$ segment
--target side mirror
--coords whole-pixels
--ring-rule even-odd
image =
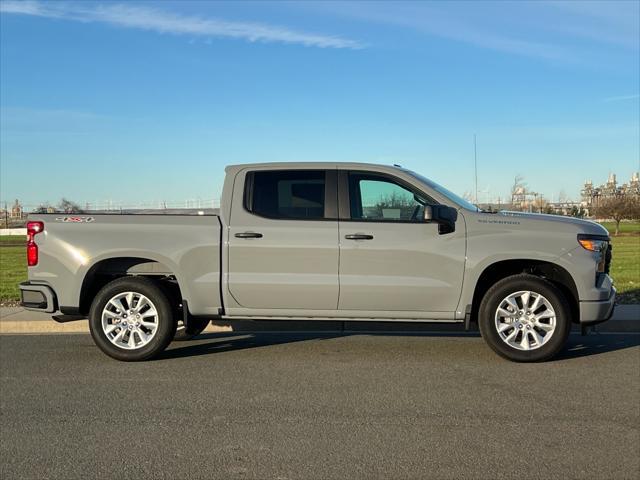
[[[455,224],[458,214],[457,209],[444,205],[426,205],[424,208],[424,220],[428,223],[439,223],[439,233],[442,234],[451,233],[455,231]]]

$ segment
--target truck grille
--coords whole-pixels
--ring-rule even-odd
[[[605,254],[605,268],[604,270],[607,275],[610,271],[610,267],[612,259],[612,244],[610,243],[609,242],[607,250]]]

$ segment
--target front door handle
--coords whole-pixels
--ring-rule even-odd
[[[254,232],[243,232],[239,233],[236,233],[235,236],[237,238],[249,239],[254,238],[261,238],[264,236],[260,233]]]
[[[345,239],[354,240],[371,240],[374,238],[373,235],[365,234],[347,234],[349,235],[345,235]]]

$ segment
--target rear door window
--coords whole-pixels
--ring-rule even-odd
[[[279,170],[275,171],[257,171],[249,174],[246,188],[245,205],[250,212],[267,218],[280,219],[316,220],[325,218],[325,190],[326,176],[325,171],[309,170]]]

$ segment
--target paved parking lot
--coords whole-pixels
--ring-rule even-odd
[[[640,467],[640,338],[638,334],[600,334],[587,337],[572,335],[568,349],[558,360],[542,364],[514,364],[496,357],[477,335],[395,334],[269,333],[209,334],[194,342],[175,344],[157,361],[134,364],[119,363],[99,353],[87,334],[0,336],[1,401],[0,478],[312,478],[638,478]]]

